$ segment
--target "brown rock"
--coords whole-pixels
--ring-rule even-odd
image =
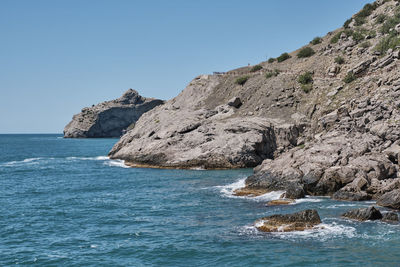
[[[302,231],[313,228],[316,225],[320,224],[321,222],[320,218],[317,211],[308,209],[310,210],[306,210],[291,214],[281,215],[274,215],[262,218],[256,221],[256,228],[261,231],[266,232],[281,232]]]
[[[274,200],[270,201],[265,205],[270,206],[274,206],[283,205],[287,205],[291,204],[295,202],[293,199],[277,199],[279,200]]]

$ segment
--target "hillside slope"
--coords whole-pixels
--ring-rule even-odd
[[[301,52],[307,57],[299,58],[298,53],[305,48],[290,53],[290,58],[280,62],[275,61],[263,62],[256,66],[245,67],[222,74],[204,75],[195,78],[179,95],[141,117],[134,128],[121,138],[110,153],[111,158],[125,159],[129,165],[144,166],[184,168],[193,167],[214,168],[254,167],[266,159],[273,159],[282,153],[305,143],[314,142],[315,137],[327,132],[338,123],[335,114],[346,108],[350,114],[362,99],[372,96],[396,80],[398,72],[396,71],[398,52],[382,49],[378,54],[376,46],[394,33],[380,33],[382,26],[392,20],[389,16],[396,16],[397,1],[379,1],[361,11],[362,15],[346,23],[347,29],[341,28],[306,46],[313,50]],[[311,73],[311,79],[304,77],[299,83],[299,77],[307,71]],[[242,104],[231,103],[235,99]],[[353,121],[352,116],[347,119]]]

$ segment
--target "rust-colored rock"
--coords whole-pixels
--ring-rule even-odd
[[[317,211],[309,209],[302,211],[296,213],[283,215],[274,215],[262,218],[256,221],[256,227],[259,231],[266,232],[282,232],[303,231],[308,229],[312,229],[315,226],[321,223],[321,220]]]

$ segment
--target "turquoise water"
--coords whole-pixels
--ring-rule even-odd
[[[392,266],[400,265],[400,226],[376,222],[357,223],[341,219],[339,215],[347,209],[371,205],[372,203],[338,202],[325,198],[308,198],[293,205],[277,207],[266,207],[265,202],[280,195],[271,193],[255,199],[232,197],[232,189],[239,187],[251,170],[212,171],[139,169],[126,168],[121,161],[110,160],[105,156],[117,139],[64,139],[59,135],[0,135],[0,266],[20,265],[39,266],[259,266],[371,266],[379,265]],[[270,214],[296,212],[308,208],[316,208],[321,215],[324,229],[295,233],[267,234],[257,232],[252,223],[257,219]]]

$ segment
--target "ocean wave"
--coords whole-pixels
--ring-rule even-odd
[[[87,160],[100,161],[104,161],[104,163],[103,164],[107,166],[114,167],[131,168],[125,164],[123,160],[115,159],[116,160],[111,159],[107,156],[97,156],[95,157],[67,157],[67,160],[74,160],[72,161],[79,160]]]
[[[313,227],[314,228],[302,231],[285,232],[281,232],[265,233],[257,230],[257,225],[251,225],[243,226],[239,232],[240,234],[253,235],[260,235],[279,238],[284,239],[294,240],[299,239],[316,239],[320,241],[325,241],[334,237],[337,238],[344,237],[349,238],[353,238],[357,236],[356,229],[355,227],[342,225],[335,222],[330,223],[322,223]]]
[[[247,199],[255,201],[267,201],[279,199],[280,197],[285,191],[274,191],[258,196],[254,197],[244,196],[238,196],[234,195],[235,191],[236,190],[245,187],[245,182],[246,178],[242,178],[233,183],[227,185],[221,186],[215,186],[215,188],[219,189],[219,190],[223,196],[231,198]]]
[[[39,160],[44,159],[39,157],[37,158],[29,158],[19,161],[13,161],[2,163],[1,162],[0,166],[9,167],[16,166],[16,165],[33,164],[37,164]]]
[[[104,156],[88,157],[77,157],[71,156],[73,157],[68,157],[65,159],[70,160],[109,160],[109,157],[108,156]]]
[[[311,203],[322,202],[323,200],[323,198],[319,198],[308,196],[304,197],[306,198],[296,199],[294,203],[291,204],[294,205],[292,204],[306,203]]]
[[[103,164],[108,166],[115,167],[130,168],[129,166],[125,164],[123,160],[109,160],[103,163]]]

